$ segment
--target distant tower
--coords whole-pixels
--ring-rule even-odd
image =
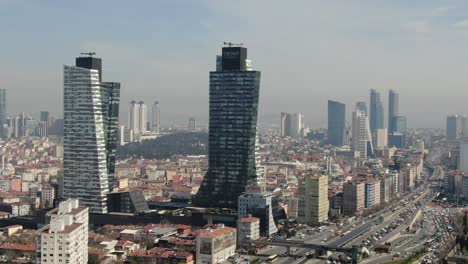
[[[190,117],[189,120],[189,124],[188,128],[189,132],[196,132],[196,122],[194,117]]]
[[[41,111],[40,114],[40,121],[43,122],[48,122],[49,120],[49,112],[47,111]]]
[[[157,101],[155,101],[152,107],[152,131],[159,134],[160,132],[160,109],[159,102]]]
[[[147,130],[147,108],[143,101],[140,101],[139,104],[139,113],[138,111],[139,118],[139,122],[138,129],[140,133],[145,133]]]
[[[139,103],[138,105],[136,101],[132,101],[130,102],[129,113],[129,129],[135,134],[139,134],[139,122],[140,124],[139,117]]]
[[[372,134],[376,133],[377,128],[378,129],[383,129],[384,127],[384,109],[380,93],[377,91],[372,89],[370,92],[370,113],[369,117],[370,121],[370,129]]]
[[[371,138],[368,118],[365,113],[362,109],[358,103],[356,109],[353,113],[352,128],[352,148],[355,154],[362,158],[366,158],[372,154],[372,142]]]
[[[341,146],[346,145],[345,138],[345,113],[346,109],[345,104],[335,101],[328,100],[328,143],[335,146]]]
[[[6,124],[6,89],[0,89],[0,125]]]
[[[388,133],[390,134],[396,132],[395,130],[394,117],[398,116],[399,100],[399,94],[392,90],[390,90],[389,93],[389,102],[388,111],[389,109],[388,118]]]

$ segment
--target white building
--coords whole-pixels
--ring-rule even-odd
[[[253,186],[248,188],[247,187],[247,191],[240,195],[238,201],[238,215],[239,219],[244,218],[249,216],[260,217],[265,217],[265,225],[260,227],[260,231],[261,235],[265,236],[269,236],[278,232],[278,230],[274,222],[273,216],[272,203],[272,199],[274,196],[274,194],[270,192],[262,191],[262,188],[257,186]]]
[[[148,129],[147,124],[148,121],[147,116],[147,107],[142,100],[139,103],[139,113],[138,111],[139,119],[138,130],[141,134],[145,133]]]
[[[78,264],[84,264],[88,263],[88,208],[79,207],[79,201],[76,199],[69,199],[59,204],[59,207],[48,212],[46,216],[50,217],[50,224],[45,226],[37,231],[36,236],[36,263],[40,263],[45,264],[49,263]]]
[[[371,136],[368,117],[364,111],[357,109],[353,112],[352,125],[352,147],[355,157],[365,158],[369,155],[372,150],[372,145]]]
[[[208,229],[203,231],[197,238],[196,251],[196,264],[223,264],[228,262],[228,258],[235,255],[236,245],[236,229],[225,226],[221,224],[213,228]]]
[[[106,203],[109,190],[109,178],[107,170],[105,120],[103,102],[104,100],[98,70],[84,68],[72,66],[64,66],[64,127],[63,190],[64,198],[79,198],[81,203],[95,213],[107,213],[107,208]]]
[[[53,207],[53,202],[55,198],[55,189],[51,186],[45,186],[47,187],[43,187],[41,191],[40,202],[42,207],[50,208]]]
[[[155,101],[152,107],[152,131],[159,134],[160,132],[160,111],[159,102],[157,101]]]
[[[136,101],[132,101],[130,102],[129,113],[129,128],[134,134],[138,134],[140,133],[139,126],[140,122],[139,117],[139,105]]]
[[[388,146],[388,133],[386,128],[379,128],[381,129],[376,129],[375,136],[375,148],[381,150]]]
[[[249,217],[239,219],[237,223],[237,231],[238,239],[237,237],[238,246],[242,246],[246,240],[256,240],[260,238],[260,219],[258,218],[249,216]]]

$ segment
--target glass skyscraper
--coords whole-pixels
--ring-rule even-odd
[[[345,105],[339,102],[328,100],[328,143],[335,146],[340,146],[344,145],[345,131]]]
[[[384,127],[384,109],[383,104],[381,98],[380,92],[379,92],[375,90],[371,90],[370,93],[370,129],[372,134],[374,134],[377,129],[383,129]]]
[[[6,124],[6,89],[0,89],[0,123],[1,125]]]
[[[396,132],[395,127],[394,121],[394,117],[398,116],[398,110],[399,98],[399,94],[392,90],[390,90],[389,93],[389,102],[388,111],[389,109],[388,118],[388,133],[390,134]]]
[[[100,69],[92,68],[96,65],[101,65],[101,60],[97,58],[79,59],[76,61],[90,61],[96,62],[89,64],[79,64],[84,67],[72,66],[64,66],[64,154],[63,165],[64,169],[63,176],[63,198],[78,198],[82,205],[89,207],[91,213],[107,213],[107,195],[113,187],[113,178],[115,162],[115,152],[117,137],[118,107],[119,103],[120,83],[100,83]]]
[[[256,147],[257,122],[260,82],[261,72],[251,70],[250,62],[247,58],[247,49],[239,46],[222,47],[222,56],[217,58],[217,70],[210,73],[209,116],[209,163],[207,173],[195,198],[195,205],[209,207],[216,207],[237,208],[238,197],[246,190],[246,186],[259,184],[255,151]]]

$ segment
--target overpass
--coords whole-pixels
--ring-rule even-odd
[[[333,247],[340,247],[346,244],[355,238],[361,235],[371,229],[374,224],[372,223],[374,222],[369,222],[365,224],[364,224],[350,232],[350,233],[345,235],[330,243],[328,246]]]
[[[274,240],[270,241],[262,240],[249,240],[245,243],[252,244],[285,247],[287,250],[287,254],[290,255],[290,247],[310,249],[315,250],[318,256],[325,255],[327,251],[341,252],[351,254],[352,262],[353,264],[357,264],[359,259],[360,252],[358,246],[352,246],[351,248],[337,247],[326,245],[321,245],[305,243],[304,241],[292,240]]]

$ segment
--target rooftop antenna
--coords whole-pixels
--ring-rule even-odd
[[[97,53],[93,52],[82,52],[79,54],[84,55],[88,55],[88,57],[91,57]]]
[[[231,47],[236,46],[241,47],[245,44],[243,43],[237,43],[227,42],[223,42],[223,44],[228,46]]]

